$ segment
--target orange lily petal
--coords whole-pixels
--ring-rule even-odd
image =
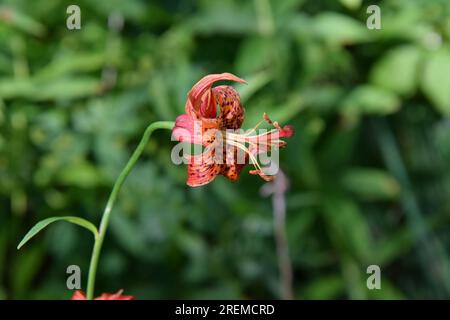
[[[188,99],[185,108],[188,115],[206,118],[216,118],[217,109],[216,102],[210,90],[213,83],[221,80],[225,80],[234,81],[242,83],[246,83],[244,80],[230,73],[222,73],[220,74],[214,74],[208,75],[204,77],[196,83],[188,93]]]
[[[203,153],[193,156],[189,156],[188,169],[188,174],[187,185],[193,187],[205,185],[214,180],[216,176],[220,174],[222,169],[223,165],[215,163],[214,158],[214,148],[207,148]]]

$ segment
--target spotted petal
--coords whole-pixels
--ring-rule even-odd
[[[216,176],[220,174],[222,169],[223,165],[217,163],[214,159],[215,152],[214,148],[207,148],[203,153],[196,155],[188,157],[188,174],[187,185],[192,187],[201,186],[209,183],[214,180]]]
[[[211,88],[214,83],[221,80],[228,80],[243,83],[246,81],[230,73],[222,73],[220,74],[211,74],[204,77],[195,84],[188,94],[188,97],[185,108],[186,113],[192,117],[201,118],[215,118],[217,114],[217,107],[216,102],[212,93]]]

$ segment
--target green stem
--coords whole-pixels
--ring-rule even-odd
[[[90,264],[87,288],[87,299],[89,300],[93,299],[96,274],[98,262],[104,239],[109,222],[112,209],[116,201],[119,192],[125,180],[131,171],[141,155],[153,131],[157,129],[172,129],[175,124],[171,121],[160,121],[150,124],[146,129],[140,142],[124,168],[117,179],[114,185],[103,213],[102,219],[100,224],[98,237],[96,238],[93,249]]]

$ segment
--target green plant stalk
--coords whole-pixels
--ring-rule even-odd
[[[93,249],[90,263],[87,287],[87,299],[89,300],[93,299],[94,295],[95,282],[96,274],[99,258],[107,229],[109,224],[111,213],[121,188],[125,180],[139,159],[152,133],[157,129],[167,129],[171,130],[175,123],[171,121],[159,121],[151,124],[147,127],[142,137],[140,142],[117,179],[114,185],[103,213],[100,224],[98,237],[96,237]]]

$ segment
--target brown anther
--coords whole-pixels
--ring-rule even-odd
[[[272,124],[272,121],[266,113],[264,111],[263,116],[263,118],[267,123]]]

